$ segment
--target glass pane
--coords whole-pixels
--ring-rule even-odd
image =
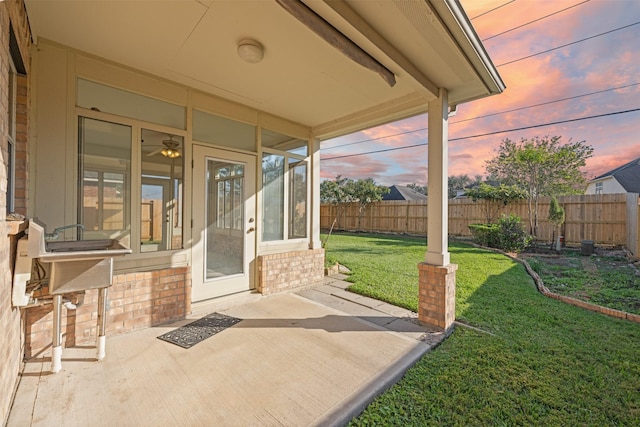
[[[244,273],[244,179],[243,175],[244,165],[209,159],[207,163],[207,200],[205,201],[207,222],[205,263],[206,267],[206,278],[210,279]],[[229,177],[230,171],[234,171],[234,177]]]
[[[256,139],[255,126],[228,119],[215,115],[196,110],[193,110],[193,139],[198,141],[205,142],[222,146],[231,147],[253,152],[256,152]]]
[[[163,213],[163,206],[162,202],[166,196],[164,189],[166,188],[161,184],[145,184],[143,179],[142,190],[141,217],[141,252],[146,252],[155,251],[163,249],[164,240],[162,223]]]
[[[96,108],[100,111],[160,124],[179,129],[186,129],[186,107],[170,103],[86,80],[78,79],[77,86],[77,105],[83,108],[90,109]]]
[[[16,72],[12,61],[10,57],[9,60],[8,89],[8,133],[11,139],[15,139],[16,101]]]
[[[289,165],[290,193],[289,198],[290,202],[289,221],[289,238],[305,238],[307,235],[307,167],[306,162],[289,158]]]
[[[15,192],[15,159],[16,125],[16,72],[11,58],[9,58],[8,91],[8,108],[7,112],[8,134],[8,155],[6,164],[7,166],[7,180],[6,203],[6,212],[9,213],[14,210]]]
[[[182,211],[183,207],[182,194],[183,172],[183,137],[172,135],[147,129],[141,129],[141,171],[142,175],[141,210],[140,224],[141,230],[140,243],[142,252],[182,249]]]
[[[262,146],[273,149],[284,151],[306,157],[308,153],[308,141],[306,140],[288,136],[266,129],[262,129]]]
[[[9,213],[14,211],[15,193],[15,145],[10,139],[8,142],[7,171],[7,179],[6,202],[6,212]]]
[[[264,154],[262,161],[263,185],[263,215],[262,238],[263,241],[283,240],[284,236],[283,230],[284,226],[284,157],[280,155],[270,154]]]
[[[92,239],[115,238],[130,246],[130,186],[131,144],[132,131],[131,127],[98,120],[79,117],[79,166],[81,179],[79,193],[79,222],[84,225],[82,239]]]

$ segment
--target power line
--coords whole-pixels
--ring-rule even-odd
[[[573,42],[552,48],[533,54],[520,58],[497,65],[495,67],[499,67],[507,65],[527,59],[566,47],[585,41],[615,32],[624,29],[640,24],[640,21],[621,27],[616,28],[605,32],[581,39],[577,40]]]
[[[632,112],[640,111],[640,108],[626,110],[620,111],[570,119],[516,128],[505,130],[494,131],[482,134],[471,135],[463,137],[448,139],[449,142],[476,138],[479,137],[524,130],[579,121],[604,117]],[[397,147],[361,153],[356,153],[325,158],[321,158],[322,161],[353,157],[378,153],[394,151],[428,145],[428,142],[423,142],[421,143],[407,146]]]
[[[559,99],[526,106],[489,114],[484,115],[466,119],[459,120],[451,123],[451,125],[464,122],[493,116],[522,110],[551,104],[593,95],[612,91],[626,88],[639,85],[640,83],[633,83],[626,85],[620,86],[592,92],[588,93]]]
[[[473,20],[480,17],[490,13],[507,5],[515,1],[516,0],[510,0],[494,8],[480,14],[472,18],[469,19],[472,20]]]
[[[573,122],[591,119],[604,117],[627,113],[632,112],[640,111],[640,108],[636,108],[634,109],[624,110],[596,115],[564,120],[535,125],[528,126],[506,130],[490,132],[489,133],[473,135],[462,137],[449,139],[449,141],[456,141],[497,134],[516,131],[525,130],[542,127]]]
[[[565,11],[583,4],[588,2],[591,0],[585,0],[581,2],[568,7],[557,11],[539,18],[517,26],[486,38],[482,40],[483,42],[489,40],[507,33],[521,28],[531,24],[545,19]]]
[[[543,106],[565,101],[593,95],[631,87],[640,85],[640,82],[629,84],[592,92],[540,103],[488,114],[465,119],[459,120],[451,123],[450,125],[489,117],[536,107]],[[375,141],[419,132],[429,129],[425,127],[393,134],[347,143],[325,148],[328,149],[332,149],[345,147],[362,143]]]
[[[387,135],[375,138],[372,138],[344,144],[338,145],[331,147],[327,147],[327,149],[331,149],[340,148],[348,146],[355,145],[362,143],[375,141],[390,138],[392,137],[405,135],[422,131],[427,130],[426,126],[425,128],[420,128],[406,131],[394,134]]]

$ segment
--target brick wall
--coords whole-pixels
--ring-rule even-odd
[[[317,283],[322,281],[324,276],[324,249],[316,249],[314,250],[308,250],[258,256],[257,262],[258,266],[258,272],[257,291],[265,295],[290,290]]]
[[[418,310],[419,320],[439,330],[447,331],[453,324],[455,320],[455,294],[456,276],[457,264],[450,264],[446,266],[436,266],[423,263],[418,264],[419,274],[419,299]]]
[[[184,318],[191,306],[186,302],[190,295],[191,284],[189,267],[158,270],[149,272],[114,275],[113,283],[108,292],[106,337],[146,328]],[[62,309],[62,319],[63,347],[69,347],[84,344],[94,344],[96,339],[98,290],[87,290],[84,295],[84,302],[74,310]],[[52,305],[48,304],[38,307],[25,310],[26,339],[25,348],[25,357],[37,357],[50,348],[52,341]],[[76,301],[78,295],[66,295],[72,302]],[[42,294],[46,294],[48,290],[43,290]]]
[[[4,425],[8,415],[12,397],[15,389],[21,364],[24,339],[20,309],[12,308],[11,295],[12,286],[11,243],[4,214],[6,210],[7,171],[8,93],[9,51],[10,27],[13,27],[14,33],[28,75],[30,63],[28,54],[30,47],[30,35],[23,0],[0,1],[0,167],[0,332],[0,394],[0,424]],[[16,169],[24,172],[24,181],[20,184],[16,183],[17,197],[16,206],[26,207],[26,194],[19,185],[26,187],[26,155],[28,104],[27,106],[28,81],[27,77],[19,77],[18,82],[18,103],[23,103],[18,106],[16,152]]]

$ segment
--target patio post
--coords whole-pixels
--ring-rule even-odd
[[[427,251],[425,257],[425,262],[419,264],[419,320],[440,330],[448,330],[452,325],[455,319],[455,272],[458,266],[450,263],[450,255],[448,251],[448,96],[446,89],[441,88],[437,99],[429,102],[428,109],[428,188],[427,229]]]
[[[314,137],[312,137],[309,145],[311,150],[310,156],[311,164],[310,170],[311,172],[311,208],[310,212],[311,220],[311,238],[310,249],[320,249],[322,246],[320,235],[320,222],[321,224],[320,212],[320,140]]]

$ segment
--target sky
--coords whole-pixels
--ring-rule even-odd
[[[496,156],[499,144],[505,137],[514,141],[547,136],[562,136],[562,142],[581,141],[595,149],[584,170],[590,179],[640,157],[640,0],[460,0],[478,35],[507,87],[502,94],[459,105],[455,116],[449,119],[449,175],[486,175],[485,163]],[[426,184],[426,146],[402,149],[376,154],[356,154],[426,143],[427,115],[421,115],[321,143],[321,178],[332,179],[339,175],[353,179],[373,178],[380,185]],[[546,124],[600,115],[606,116],[550,125]],[[467,137],[500,131],[509,131],[481,137]],[[538,125],[546,125],[524,130],[509,130]]]

